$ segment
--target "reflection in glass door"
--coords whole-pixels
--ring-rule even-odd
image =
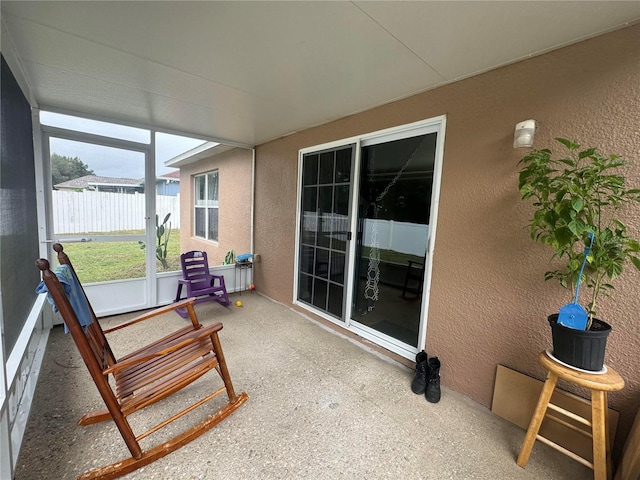
[[[430,218],[432,190],[437,134],[432,133],[392,141],[362,143],[355,262],[354,298],[351,319],[356,322],[396,341],[417,348],[421,324],[422,296]]]
[[[302,182],[298,282],[298,300],[313,306],[339,320],[344,321],[345,290],[348,240],[350,236],[349,208],[353,146],[344,146],[336,149],[304,155],[302,161]]]

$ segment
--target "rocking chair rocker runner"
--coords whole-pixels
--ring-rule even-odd
[[[223,275],[212,275],[209,270],[207,257],[207,253],[203,251],[191,251],[180,255],[183,278],[178,281],[178,287],[175,302],[179,302],[181,298],[183,286],[187,286],[187,298],[195,297],[195,303],[213,300],[218,301],[222,306],[227,306],[231,304],[226,288]],[[188,314],[184,308],[179,308],[175,311],[184,318],[187,318]]]
[[[48,260],[41,259],[36,262],[48,291],[62,316],[106,405],[106,409],[84,415],[78,423],[83,426],[110,419],[115,422],[132,456],[116,463],[86,472],[78,479],[109,479],[118,477],[149,464],[183,446],[213,427],[232,413],[248,399],[247,393],[235,394],[217,333],[223,328],[221,323],[203,326],[199,323],[193,307],[195,302],[193,298],[145,313],[123,324],[107,330],[102,329],[89,305],[93,322],[83,328],[58,278],[51,270]],[[222,380],[222,387],[145,432],[136,436],[128,422],[127,416],[177,392],[210,371],[215,369]],[[105,335],[110,333],[179,308],[185,309],[191,321],[190,325],[116,360]],[[196,425],[172,438],[146,450],[142,450],[139,441],[206,403],[221,393],[226,393],[229,401],[217,411]],[[61,244],[54,244],[61,265],[68,265],[75,276],[72,265]],[[109,382],[109,375],[113,375],[113,382]]]

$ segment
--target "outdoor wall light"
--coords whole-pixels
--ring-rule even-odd
[[[533,145],[535,129],[536,129],[536,124],[535,120],[526,120],[515,125],[513,148],[523,148],[532,147]]]

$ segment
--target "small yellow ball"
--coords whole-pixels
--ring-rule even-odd
[[[239,299],[236,303],[237,308],[238,307],[242,307],[242,303]]]

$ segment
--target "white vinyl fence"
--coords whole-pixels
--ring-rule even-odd
[[[425,255],[427,243],[428,231],[428,225],[417,224],[390,220],[382,220],[366,219],[364,222],[364,246],[376,247],[382,250],[386,249],[402,253],[415,255],[420,257]],[[377,242],[375,239],[374,231],[377,236]]]
[[[145,196],[141,193],[125,194],[119,193],[88,191],[75,192],[60,190],[53,190],[53,208],[54,230],[55,234],[67,234],[97,232],[108,232],[134,230],[145,230]],[[171,213],[170,220],[172,228],[179,228],[180,220],[180,196],[157,196],[156,197],[156,210],[161,223],[167,213]]]
[[[364,219],[364,228],[363,244],[368,247],[376,247],[382,250],[390,250],[402,253],[425,256],[429,226],[420,224],[387,220]],[[304,228],[308,231],[332,232],[332,236],[341,240],[346,240],[346,234],[350,228],[347,216],[335,214],[323,214],[319,215],[313,212],[304,212]]]

